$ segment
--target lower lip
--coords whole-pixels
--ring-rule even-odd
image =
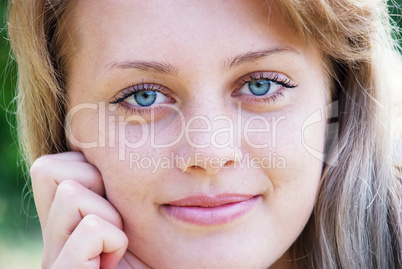
[[[181,206],[163,205],[162,210],[172,217],[179,220],[192,224],[201,225],[215,225],[224,224],[232,221],[239,218],[244,215],[252,209],[256,204],[260,198],[260,196],[255,196],[247,200],[228,204],[226,204],[221,206],[211,207]]]

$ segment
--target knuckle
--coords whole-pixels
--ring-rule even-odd
[[[100,172],[95,166],[91,165],[90,165],[88,169],[89,174],[90,172],[91,177],[96,178],[101,178],[101,174]]]
[[[85,172],[86,178],[90,181],[95,182],[100,179],[102,178],[101,175],[100,171],[94,166],[91,164],[87,163],[85,166]]]
[[[82,227],[85,232],[98,233],[104,230],[105,228],[105,224],[102,218],[94,214],[90,214],[86,216],[85,216],[81,222]]]
[[[58,186],[56,191],[56,195],[57,199],[67,200],[71,200],[74,197],[80,194],[80,188],[79,183],[73,180],[63,180]]]
[[[54,161],[49,155],[43,155],[34,161],[30,169],[30,173],[32,180],[34,180],[41,179],[47,170],[49,166],[51,168]]]
[[[125,246],[123,247],[127,247],[129,243],[129,241],[127,235],[123,232],[121,232],[122,237],[121,238],[121,244]]]

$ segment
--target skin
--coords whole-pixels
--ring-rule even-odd
[[[320,51],[313,46],[306,47],[276,10],[260,1],[165,1],[76,1],[71,11],[74,23],[70,31],[79,37],[68,70],[68,100],[70,109],[85,106],[73,113],[68,126],[69,146],[73,152],[41,157],[33,165],[31,173],[35,197],[44,237],[44,267],[70,268],[113,268],[118,264],[119,268],[291,268],[288,250],[301,232],[312,212],[323,163],[308,152],[301,142],[322,153],[325,141],[325,120],[304,129],[303,125],[310,115],[325,106],[327,89]],[[227,223],[215,225],[190,224],[171,217],[160,208],[163,204],[195,194],[214,195],[224,193],[248,194],[260,197],[255,206],[243,216]],[[148,112],[136,113],[111,103],[125,89],[146,82],[167,87],[170,100],[154,106],[155,119]],[[275,101],[265,101],[239,90],[238,80],[252,72],[267,72],[287,79],[298,87],[285,90]],[[228,121],[213,119],[226,114],[236,124],[241,120],[239,129],[254,128],[262,130],[268,122],[271,131],[235,135],[240,143],[219,147],[231,139],[229,132],[222,132],[214,138],[212,133],[228,127]],[[152,123],[155,130],[153,137],[157,144],[170,143],[178,137],[183,123],[200,116],[206,120],[194,120],[190,127],[205,130],[191,132],[168,147],[158,148],[151,144],[150,136],[137,121],[128,120],[134,115],[141,116],[147,129]],[[134,154],[156,160],[161,157],[180,156],[189,161],[186,165],[174,160],[169,168],[136,167],[130,159]],[[240,167],[236,156],[258,160],[274,155],[277,162],[284,159],[285,167],[276,164],[265,168],[260,165]],[[134,68],[125,63],[135,61],[159,62],[170,65],[175,73],[163,73],[151,68]],[[236,56],[273,49],[272,53],[259,57],[250,57],[229,68]],[[130,147],[125,141],[135,142],[145,138],[144,144],[137,148]],[[256,116],[261,117],[246,126],[246,122]],[[181,113],[176,113],[164,103],[168,103]],[[195,162],[196,153],[205,161]],[[213,138],[216,144],[203,147]],[[211,132],[205,131],[208,126],[210,122]],[[256,148],[268,141],[269,145]],[[98,142],[94,147],[89,142]]]

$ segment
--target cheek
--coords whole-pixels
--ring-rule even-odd
[[[140,222],[147,223],[146,219],[142,219],[148,215],[140,211],[144,208],[149,205],[149,201],[155,199],[155,189],[161,189],[161,179],[169,178],[170,170],[175,167],[170,154],[171,147],[162,147],[154,145],[166,145],[176,138],[176,128],[164,128],[158,125],[154,126],[137,117],[119,117],[111,114],[107,115],[105,123],[96,124],[90,127],[86,124],[85,128],[81,128],[81,132],[77,135],[91,141],[98,139],[96,134],[100,133],[105,134],[100,137],[99,146],[91,148],[81,148],[89,162],[95,165],[101,172],[105,186],[107,198],[125,218],[130,219],[132,214]],[[97,128],[100,126],[105,129],[101,131]]]
[[[326,121],[325,118],[318,120],[314,119],[313,124],[310,111],[305,112],[297,110],[298,113],[285,112],[267,116],[264,124],[260,125],[258,130],[245,136],[245,143],[247,146],[247,151],[261,159],[266,160],[264,167],[268,172],[275,171],[281,171],[281,173],[296,171],[308,173],[308,169],[312,167],[322,166],[324,153]],[[320,113],[321,109],[316,109]]]
[[[70,109],[66,116],[65,125],[66,135],[68,142],[68,146],[69,150],[79,150],[85,149],[99,147],[99,143],[100,139],[105,134],[103,132],[99,132],[99,108],[98,104],[86,103],[76,105]]]
[[[138,123],[145,123],[136,118],[132,117],[125,121],[124,118],[115,115],[101,104],[91,104],[89,105],[78,105],[73,108],[66,126],[69,148],[75,150],[83,152],[89,162],[97,167],[101,172],[108,198],[116,207],[127,203],[132,197],[136,197],[137,200],[141,200],[154,183],[149,175],[155,172],[151,162],[154,158],[150,158],[152,154],[159,154],[149,146],[149,127]],[[137,121],[138,124],[132,124]],[[139,169],[141,167],[147,169]]]
[[[273,187],[266,201],[267,207],[276,212],[273,214],[279,217],[274,220],[276,221],[275,227],[283,227],[284,224],[291,222],[297,227],[292,231],[300,231],[308,219],[311,213],[320,181],[322,171],[325,141],[326,120],[324,116],[319,120],[311,120],[311,114],[324,112],[324,107],[319,106],[325,102],[317,102],[315,108],[305,106],[301,106],[296,109],[290,109],[281,113],[270,114],[267,118],[270,128],[270,132],[250,135],[250,140],[259,145],[265,143],[269,144],[264,148],[259,148],[248,146],[247,151],[259,159],[263,159],[266,161],[260,163],[265,165],[263,169],[266,176],[272,183]],[[285,235],[287,231],[282,231]]]

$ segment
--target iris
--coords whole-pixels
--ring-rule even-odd
[[[260,80],[253,80],[248,83],[248,87],[251,93],[252,93],[257,96],[261,96],[267,94],[269,91],[271,87],[271,82],[272,81],[259,79]]]
[[[157,93],[154,91],[139,91],[134,94],[134,98],[138,105],[143,107],[152,105],[153,104],[154,104],[157,98]]]

